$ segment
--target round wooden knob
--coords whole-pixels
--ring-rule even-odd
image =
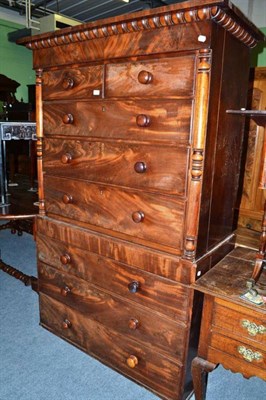
[[[63,89],[65,89],[65,90],[73,88],[74,84],[74,80],[73,79],[68,77],[69,78],[64,78],[62,84]]]
[[[150,117],[144,114],[139,114],[136,118],[136,122],[139,127],[145,127],[149,126],[150,122]]]
[[[144,84],[148,84],[152,82],[153,78],[153,77],[152,73],[151,73],[147,71],[143,70],[141,71],[140,71],[138,75],[138,79],[139,83]]]
[[[73,197],[71,195],[65,194],[62,196],[62,200],[64,204],[71,204],[73,201]]]
[[[72,124],[74,120],[74,119],[72,114],[65,114],[62,119],[64,124]]]
[[[145,162],[136,162],[134,166],[134,168],[135,172],[140,173],[145,173],[147,169],[147,167]]]
[[[131,368],[135,368],[138,364],[138,358],[135,356],[134,355],[130,355],[127,359],[127,365]]]
[[[69,153],[65,153],[67,154],[63,154],[61,158],[61,162],[64,164],[66,164],[70,163],[72,159],[72,155]]]
[[[136,293],[140,288],[140,283],[137,281],[133,281],[128,284],[128,288],[131,293]]]
[[[133,212],[132,216],[132,220],[136,223],[139,223],[143,221],[144,219],[144,213],[141,211],[137,211]]]
[[[71,292],[71,290],[67,285],[65,286],[61,289],[61,295],[65,297]]]
[[[65,319],[62,323],[62,328],[65,329],[69,329],[71,326],[71,322],[67,319]]]
[[[71,260],[71,259],[70,255],[66,253],[66,254],[61,255],[60,258],[60,262],[64,265],[70,264]]]
[[[137,319],[133,318],[131,318],[128,323],[128,327],[132,330],[136,330],[139,326],[139,321]]]

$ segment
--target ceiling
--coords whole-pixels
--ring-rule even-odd
[[[60,14],[84,22],[93,21],[113,16],[139,11],[144,9],[157,7],[180,2],[185,0],[128,0],[130,1],[122,0],[43,0],[45,1],[37,0],[20,0],[16,1],[10,0],[0,0],[0,9],[3,8],[14,11],[21,15],[26,15],[26,7],[27,3],[31,5],[31,16],[36,19],[52,13]]]

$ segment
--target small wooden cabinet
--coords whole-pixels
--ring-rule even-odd
[[[247,151],[244,175],[243,189],[242,194],[238,222],[238,227],[247,228],[253,230],[260,231],[264,208],[265,194],[259,187],[260,174],[263,163],[263,159],[264,127],[259,125],[251,119],[246,121],[249,127]],[[258,67],[251,71],[251,78],[252,104],[249,106],[254,110],[266,110],[266,67]]]
[[[234,250],[221,261],[210,271],[197,281],[194,286],[199,291],[204,293],[204,303],[198,356],[193,360],[192,370],[196,400],[204,400],[206,393],[207,373],[213,370],[218,363],[233,372],[238,372],[247,378],[254,376],[266,380],[266,302],[262,305],[255,305],[240,297],[247,291],[246,283],[252,274],[256,255],[254,250],[239,247]],[[266,283],[265,274],[260,277],[265,280],[260,283]]]
[[[134,14],[130,14],[24,39],[20,42],[33,50],[33,61],[36,72],[37,147],[40,213],[36,222],[41,325],[98,359],[154,392],[163,399],[177,400],[188,396],[192,389],[190,362],[197,352],[201,304],[191,285],[195,279],[209,269],[233,248],[234,208],[237,191],[243,134],[243,118],[225,114],[227,109],[240,109],[246,106],[250,50],[263,36],[229,1],[203,1],[195,0]]]

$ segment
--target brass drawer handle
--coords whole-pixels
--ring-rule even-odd
[[[243,356],[244,359],[249,362],[258,361],[260,361],[262,358],[262,354],[260,353],[247,348],[244,346],[238,346],[238,353]]]
[[[74,84],[74,80],[73,79],[68,77],[69,78],[64,78],[62,84],[63,89],[67,90],[73,88]]]
[[[242,327],[246,329],[248,332],[250,336],[255,336],[258,334],[266,334],[266,327],[265,327],[262,325],[258,325],[253,322],[251,322],[248,320],[243,319],[241,322]]]
[[[69,254],[65,253],[66,254],[62,254],[60,257],[60,262],[64,265],[70,264],[71,260],[71,258]]]
[[[72,124],[74,122],[74,118],[72,114],[68,113],[70,114],[65,114],[62,119],[64,124]]]
[[[145,162],[139,161],[140,162],[136,162],[134,166],[134,168],[135,172],[140,173],[138,174],[145,173],[147,169],[147,166]]]
[[[138,79],[139,83],[144,84],[149,84],[151,83],[153,79],[153,74],[148,71],[143,70],[141,71],[140,71],[138,75]]]
[[[72,325],[70,321],[67,319],[65,319],[62,323],[62,327],[63,329],[67,329],[71,328],[71,324]]]
[[[135,356],[134,355],[130,355],[127,359],[127,365],[131,368],[135,368],[138,364],[138,358]]]

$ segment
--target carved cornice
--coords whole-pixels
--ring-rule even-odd
[[[128,15],[124,21],[110,20],[103,24],[84,24],[70,29],[68,28],[48,35],[46,34],[26,39],[19,42],[32,50],[46,48],[72,43],[113,36],[133,32],[137,32],[161,28],[164,27],[200,21],[211,20],[215,21],[239,40],[249,47],[254,47],[257,43],[257,38],[251,34],[243,24],[243,26],[223,9],[217,6],[210,7],[205,7],[187,10],[167,10],[166,6],[164,12],[158,12],[159,9],[152,10],[153,12],[146,15],[142,13],[138,18],[138,12],[132,16],[132,20]]]

